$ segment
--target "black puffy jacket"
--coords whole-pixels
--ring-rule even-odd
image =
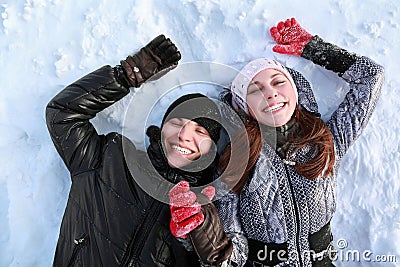
[[[110,66],[104,66],[68,86],[50,101],[46,109],[47,126],[55,146],[71,174],[72,183],[66,209],[63,218],[53,266],[103,266],[107,267],[118,266],[198,266],[197,257],[185,250],[169,232],[169,209],[168,205],[156,200],[142,190],[132,177],[136,175],[146,179],[155,174],[147,164],[142,164],[147,153],[137,150],[129,140],[123,145],[128,147],[132,158],[127,163],[122,148],[122,142],[127,139],[117,133],[110,133],[106,135],[99,135],[89,120],[95,117],[97,113],[111,105],[129,93],[129,89],[122,86],[114,76],[114,69]],[[127,168],[130,163],[132,172]],[[157,191],[157,183],[153,186]]]

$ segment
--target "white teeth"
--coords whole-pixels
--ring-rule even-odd
[[[280,103],[280,104],[275,105],[271,107],[267,107],[269,108],[264,109],[264,112],[272,112],[277,110],[283,107],[284,105],[284,103]]]
[[[182,154],[186,154],[185,155],[193,153],[188,149],[184,148],[183,148],[176,145],[172,145],[172,148]]]

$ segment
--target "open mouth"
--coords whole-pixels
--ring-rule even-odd
[[[193,153],[192,151],[186,148],[181,147],[177,145],[173,145],[170,147],[179,153],[184,155],[188,155]]]
[[[286,104],[287,103],[281,103],[271,106],[268,107],[263,110],[263,112],[274,112],[279,110],[283,108]]]

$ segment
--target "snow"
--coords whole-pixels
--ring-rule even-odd
[[[371,257],[394,255],[400,263],[400,147],[399,143],[400,125],[398,118],[399,108],[400,69],[398,61],[400,32],[398,0],[366,1],[336,0],[325,1],[247,0],[195,1],[191,0],[141,1],[118,1],[2,0],[0,4],[0,64],[2,68],[0,75],[0,167],[0,266],[51,266],[59,229],[70,186],[69,175],[51,141],[45,123],[44,112],[47,102],[60,90],[80,77],[106,64],[114,65],[161,33],[171,38],[182,53],[182,63],[209,61],[237,68],[253,58],[264,56],[274,57],[303,73],[313,84],[322,115],[326,119],[346,92],[346,86],[333,75],[303,59],[271,53],[273,43],[267,30],[279,21],[294,16],[310,32],[351,51],[370,57],[386,68],[386,80],[376,110],[362,135],[345,157],[338,175],[338,207],[332,223],[335,245],[340,247],[336,266],[397,266],[392,262],[369,262],[361,257],[371,251]],[[99,114],[93,121],[100,133],[121,129],[125,112],[131,99],[139,98],[137,110],[151,105],[146,99],[146,93],[150,98],[161,91],[149,92],[156,86],[148,85]],[[131,117],[137,131],[128,131],[137,142],[143,141],[143,116]],[[360,251],[360,261],[345,259],[349,251]],[[162,99],[161,105],[167,106],[173,96]],[[214,91],[206,89],[207,94],[212,95]]]

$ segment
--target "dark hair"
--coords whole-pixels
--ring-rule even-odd
[[[196,122],[205,128],[208,132],[212,140],[217,143],[220,136],[221,124],[220,125],[221,118],[219,109],[217,105],[213,100],[202,94],[198,93],[193,93],[191,94],[183,95],[173,102],[168,108],[163,117],[161,127],[161,129],[165,122],[173,118],[185,118]]]
[[[330,174],[334,174],[333,166],[335,161],[334,146],[332,135],[330,131],[321,119],[308,111],[302,110],[297,106],[294,113],[295,119],[299,127],[299,132],[289,138],[288,142],[295,146],[296,151],[310,144],[314,146],[316,155],[305,163],[297,163],[294,167],[299,174],[311,180],[315,179],[321,175],[325,178]],[[232,140],[232,144],[239,148],[239,151],[231,152],[231,144],[226,147],[220,159],[219,166],[225,182],[229,185],[233,186],[233,191],[237,193],[241,191],[261,152],[262,144],[261,130],[257,121],[248,116],[244,120],[245,130],[236,135]],[[246,163],[240,155],[241,149],[249,149],[249,157]],[[241,144],[249,144],[249,147],[240,147]],[[233,161],[232,167],[227,168],[230,161]],[[236,176],[242,172],[241,178]]]

